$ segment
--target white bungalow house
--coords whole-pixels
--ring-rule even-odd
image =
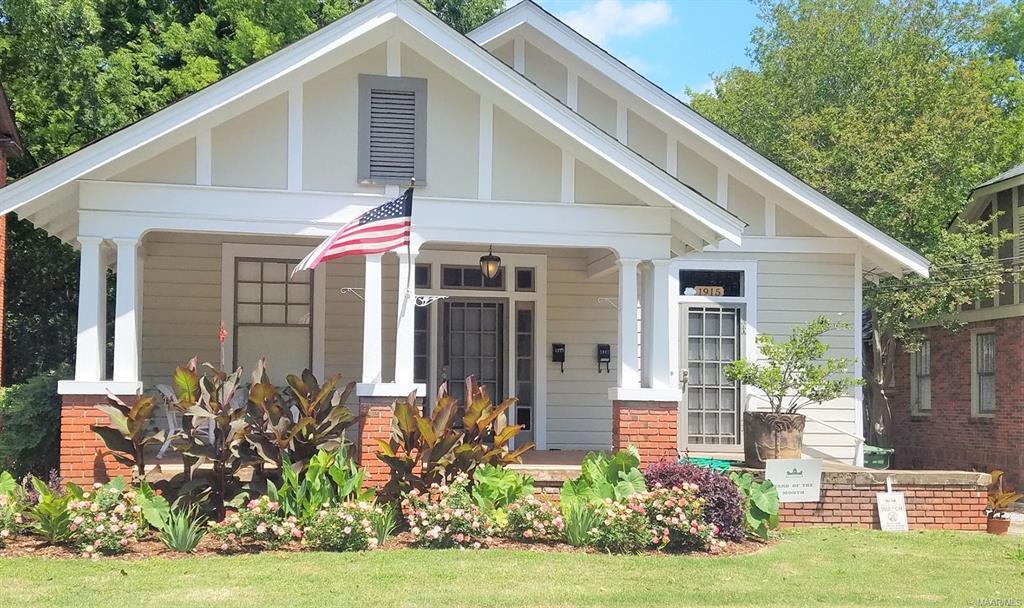
[[[385,402],[414,389],[431,393],[441,380],[476,374],[495,394],[518,396],[514,416],[540,451],[608,449],[634,443],[648,459],[676,452],[726,454],[740,450],[742,410],[759,405],[754,394],[723,379],[724,362],[753,354],[756,334],[787,335],[792,327],[822,313],[849,320],[853,328],[829,337],[836,354],[859,358],[862,271],[927,273],[927,261],[776,166],[529,1],[514,6],[466,37],[451,29],[413,0],[375,0],[293,45],[0,190],[0,213],[13,211],[81,250],[81,279],[75,375],[58,387],[64,397],[62,469],[67,478],[87,480],[94,471],[97,442],[82,426],[107,390],[126,397],[168,380],[175,365],[192,358],[248,367],[265,354],[275,375],[310,367],[318,376],[340,372],[359,381],[360,407],[371,417]],[[415,177],[412,249],[379,256],[345,258],[289,279],[290,267],[337,227],[400,192]],[[861,462],[862,399],[859,391],[810,411],[805,453],[849,463]],[[105,275],[112,265],[117,273],[113,360],[105,360]],[[477,261],[492,248],[503,269],[495,280],[483,279]],[[223,346],[217,338],[222,321],[228,331]]]

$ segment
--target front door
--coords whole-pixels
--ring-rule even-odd
[[[682,422],[686,448],[692,451],[736,451],[740,449],[741,402],[739,385],[726,379],[724,369],[726,364],[741,357],[742,306],[683,304],[680,311],[684,322],[680,323],[681,341],[680,361],[682,369],[680,374],[686,412]]]
[[[465,404],[465,378],[470,375],[487,388],[488,393],[495,402],[503,400],[505,393],[505,359],[506,305],[504,301],[450,299],[443,301],[441,319],[440,362],[439,369],[442,381],[448,380],[450,392],[461,404]]]

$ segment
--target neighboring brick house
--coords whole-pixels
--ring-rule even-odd
[[[1,84],[0,86],[0,188],[7,183],[7,160],[18,156],[24,151],[18,134],[10,105]],[[5,303],[4,290],[6,271],[7,229],[6,222],[6,215],[0,215],[0,361],[3,361],[3,336]],[[0,365],[0,385],[3,381],[2,368]]]
[[[962,313],[966,326],[954,334],[935,327],[927,331],[928,339],[918,353],[900,353],[895,362],[893,376],[897,385],[891,392],[895,465],[899,468],[1005,470],[1009,481],[1016,485],[1024,485],[1024,284],[1007,284],[998,298],[982,301]],[[1024,229],[1024,165],[1019,165],[978,186],[972,191],[970,204],[956,222],[985,220],[1000,211],[993,230],[1016,232],[1019,237],[1002,245],[996,255],[1007,265],[1024,262],[1024,237],[1019,236]]]

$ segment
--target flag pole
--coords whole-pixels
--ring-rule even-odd
[[[411,296],[412,277],[415,267],[412,260],[411,253],[411,233],[412,211],[412,193],[410,193],[410,231],[409,238],[407,241],[407,262],[408,266],[407,273],[407,279],[406,294],[407,298]],[[414,189],[415,185],[415,177],[412,177],[410,181],[410,190]]]

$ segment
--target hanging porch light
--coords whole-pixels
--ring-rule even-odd
[[[492,280],[496,278],[500,270],[501,264],[501,258],[493,254],[493,246],[490,246],[488,254],[481,256],[479,263],[480,269],[484,277],[488,280]]]

